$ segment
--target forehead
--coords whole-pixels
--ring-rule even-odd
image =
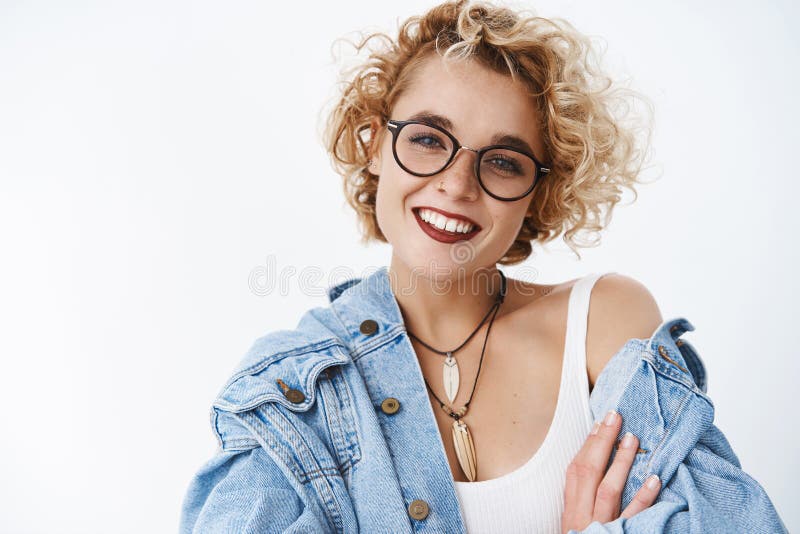
[[[538,134],[539,124],[535,101],[521,81],[513,81],[510,76],[492,70],[473,59],[447,62],[437,54],[431,54],[411,75],[409,87],[402,93],[395,103],[391,119],[406,120],[421,111],[430,111],[448,118],[452,122],[451,132],[466,144],[480,142],[500,131],[520,136],[530,144],[538,155],[543,150]]]

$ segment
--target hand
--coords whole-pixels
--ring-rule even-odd
[[[611,453],[622,424],[622,417],[617,412],[609,412],[603,422],[596,422],[594,427],[583,446],[575,456],[566,471],[565,506],[561,519],[561,534],[567,534],[569,530],[582,530],[595,520],[603,523],[610,522],[620,517],[629,518],[653,504],[661,488],[661,483],[656,474],[648,478],[622,513],[619,513],[622,492],[639,445],[639,439],[632,434],[630,444],[622,440],[611,465],[605,473]],[[655,484],[653,488],[648,487],[651,477],[655,477]]]

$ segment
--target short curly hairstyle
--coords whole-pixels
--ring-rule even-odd
[[[632,184],[645,182],[638,178],[649,155],[652,108],[650,100],[629,88],[616,85],[598,66],[591,40],[563,19],[546,19],[526,10],[514,10],[482,1],[458,0],[441,3],[423,15],[411,17],[401,24],[396,40],[381,32],[371,33],[353,45],[359,53],[373,38],[383,39],[383,45],[371,51],[368,60],[341,72],[341,90],[323,125],[322,140],[336,172],[342,176],[346,202],[358,213],[363,244],[373,239],[386,242],[376,220],[376,195],[379,178],[368,170],[369,157],[382,138],[382,129],[372,140],[371,123],[375,118],[384,125],[399,96],[409,87],[414,70],[435,52],[447,60],[475,59],[488,68],[523,82],[538,110],[546,152],[544,161],[552,170],[534,189],[521,230],[499,264],[512,265],[524,261],[532,252],[532,240],[546,243],[561,234],[571,250],[580,258],[577,247],[593,247],[600,243],[600,231],[610,222],[612,209],[620,201],[622,186],[632,191],[634,201],[638,195]],[[644,102],[649,120],[641,121],[631,105],[636,98]]]

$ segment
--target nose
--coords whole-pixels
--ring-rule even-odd
[[[480,187],[477,179],[475,167],[478,155],[476,150],[465,146],[461,146],[449,164],[440,174],[441,178],[434,182],[438,185],[440,181],[445,181],[445,192],[457,198],[462,198],[470,200],[476,200],[479,195],[479,191]],[[467,152],[467,154],[462,156],[462,151]],[[473,153],[472,157],[469,157],[469,152]]]

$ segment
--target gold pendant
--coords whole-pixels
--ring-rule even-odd
[[[460,419],[454,421],[452,428],[454,447],[457,457],[462,470],[469,481],[474,481],[477,474],[477,463],[474,444],[467,425]]]
[[[448,352],[443,367],[443,380],[444,390],[451,404],[456,398],[459,386],[459,369],[456,361],[451,352]]]

